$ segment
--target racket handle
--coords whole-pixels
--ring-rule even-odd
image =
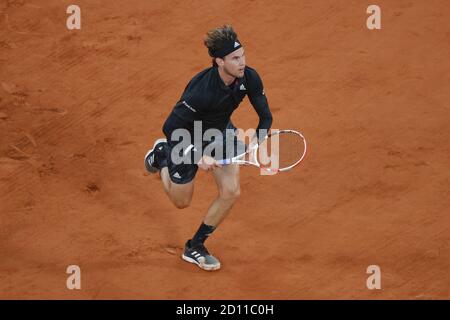
[[[217,163],[221,165],[228,165],[232,163],[232,160],[230,159],[225,159],[221,160],[217,160]]]

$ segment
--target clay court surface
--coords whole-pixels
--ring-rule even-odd
[[[450,299],[450,222],[449,218],[450,162],[450,61],[450,3],[446,0],[417,0],[375,1],[382,9],[382,30],[369,31],[366,26],[368,0],[278,1],[112,1],[0,0],[0,299],[434,299]],[[311,149],[304,163],[291,172],[274,176],[260,176],[257,168],[241,168],[241,197],[226,220],[207,242],[209,250],[221,259],[222,270],[208,273],[180,259],[184,243],[195,232],[216,192],[212,175],[200,171],[191,208],[177,210],[165,196],[159,178],[145,174],[142,158],[155,139],[162,135],[161,125],[193,75],[211,64],[202,40],[207,30],[225,23],[232,23],[246,49],[247,64],[260,72],[274,117],[273,128],[299,129],[307,138]],[[257,117],[247,98],[232,118],[236,125],[243,128],[256,127]],[[66,7],[72,3],[81,6],[81,30],[66,30]],[[80,265],[82,290],[66,289],[67,265]],[[367,266],[380,266],[382,290],[367,290]]]

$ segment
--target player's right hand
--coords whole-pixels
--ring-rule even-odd
[[[209,156],[204,155],[197,164],[199,167],[200,168],[206,171],[209,171],[219,167],[221,167],[221,165],[213,158]]]

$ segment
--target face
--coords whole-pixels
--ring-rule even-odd
[[[245,62],[245,55],[244,48],[242,47],[229,54],[222,59],[220,58],[216,59],[218,66],[222,68],[228,74],[234,77],[240,78],[244,76]]]

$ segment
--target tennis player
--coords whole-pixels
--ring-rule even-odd
[[[209,207],[202,223],[192,238],[186,242],[182,258],[186,261],[193,263],[205,270],[219,270],[221,265],[220,261],[209,253],[204,244],[206,240],[225,218],[240,195],[239,166],[235,164],[220,167],[213,155],[197,154],[212,141],[203,141],[200,146],[194,142],[182,152],[189,153],[188,158],[196,161],[174,161],[174,148],[179,142],[173,135],[176,130],[187,130],[192,138],[195,134],[195,124],[200,121],[202,133],[209,129],[217,129],[223,132],[223,141],[213,141],[215,144],[219,142],[224,146],[232,144],[237,155],[239,149],[236,135],[226,133],[237,131],[229,119],[246,95],[260,118],[256,133],[271,129],[272,117],[264,91],[261,79],[254,68],[246,66],[245,51],[232,26],[226,25],[209,31],[204,42],[212,59],[212,66],[194,76],[185,89],[163,126],[163,132],[166,138],[156,140],[152,149],[145,155],[145,166],[148,172],[153,173],[159,172],[166,194],[176,207],[182,209],[190,205],[194,189],[194,179],[199,168],[213,173],[218,190],[218,196]]]

